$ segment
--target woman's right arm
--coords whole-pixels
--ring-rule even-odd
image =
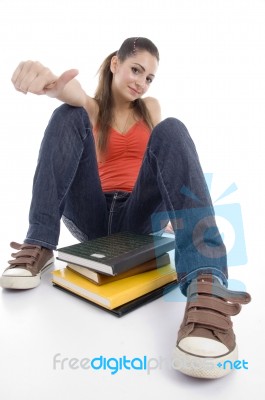
[[[97,104],[95,100],[87,95],[79,83],[75,78],[78,74],[78,70],[74,69],[68,70],[59,76],[57,76],[48,68],[42,65],[40,62],[26,61],[19,64],[12,76],[12,82],[16,90],[25,94],[30,93],[41,95],[46,95],[53,98],[56,98],[61,101],[70,105],[78,107],[84,107],[89,114],[91,123],[95,124],[97,117]]]

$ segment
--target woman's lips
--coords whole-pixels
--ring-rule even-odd
[[[140,92],[139,92],[135,89],[131,87],[129,87],[129,90],[135,95],[140,95]]]

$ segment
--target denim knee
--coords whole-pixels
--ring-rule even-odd
[[[160,122],[153,130],[152,134],[153,140],[157,142],[160,147],[162,144],[169,148],[173,146],[176,147],[181,148],[187,144],[194,146],[193,141],[185,125],[179,120],[173,117],[169,117]]]
[[[185,125],[178,119],[174,117],[168,117],[160,122],[158,125],[158,126],[162,125],[161,126],[170,131],[179,131],[183,130],[183,129],[187,131],[187,129]]]
[[[78,114],[82,115],[81,114],[83,110],[85,113],[85,109],[82,107],[75,107],[64,103],[55,109],[52,114],[52,117],[66,118],[68,115],[72,115],[72,113]]]
[[[86,111],[83,107],[77,107],[71,106],[67,104],[63,104],[54,110],[54,111],[49,122],[49,124],[61,125],[70,128],[77,130],[81,136],[82,140],[86,139],[87,134],[87,130],[91,128],[89,117]]]

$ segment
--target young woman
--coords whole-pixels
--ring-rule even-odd
[[[38,62],[22,62],[13,73],[12,82],[17,90],[26,93],[44,94],[57,98],[65,103],[55,110],[49,122],[41,145],[37,167],[34,179],[32,200],[29,217],[29,228],[24,244],[10,243],[18,251],[1,277],[1,287],[17,289],[35,288],[40,282],[40,276],[53,261],[53,253],[58,243],[61,217],[75,237],[82,241],[121,231],[130,231],[138,233],[154,233],[166,228],[169,218],[175,234],[175,262],[181,290],[187,297],[187,305],[183,322],[179,332],[174,357],[174,367],[189,375],[206,378],[218,377],[228,373],[227,369],[218,368],[217,363],[237,359],[237,349],[230,316],[239,313],[241,303],[247,303],[250,299],[248,294],[226,290],[227,278],[226,251],[216,225],[212,204],[194,144],[185,126],[178,119],[170,118],[160,122],[161,115],[158,101],[150,97],[143,97],[154,80],[159,62],[159,54],[155,45],[146,38],[139,37],[126,39],[118,50],[108,56],[100,68],[99,83],[94,97],[89,97],[74,78],[77,74],[77,70],[70,70],[58,77]]]

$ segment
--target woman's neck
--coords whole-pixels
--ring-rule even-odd
[[[113,112],[119,114],[125,113],[131,109],[132,107],[132,101],[126,100],[119,92],[114,89],[116,88],[112,86],[111,94],[113,103]]]
[[[121,99],[119,100],[114,98],[113,105],[113,112],[119,114],[125,113],[132,109],[132,102],[128,101],[125,101]]]

